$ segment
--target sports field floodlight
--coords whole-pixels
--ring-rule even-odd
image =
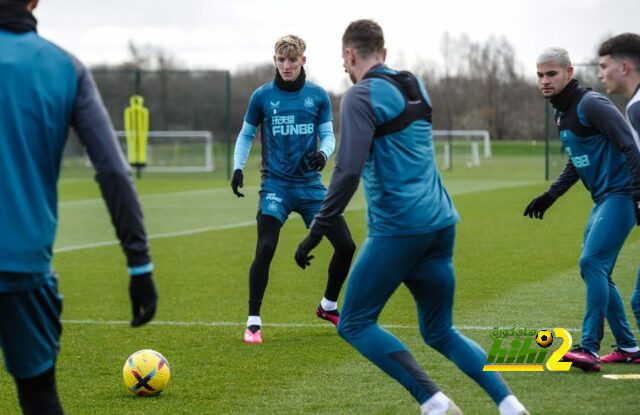
[[[138,177],[140,177],[142,167],[146,166],[147,156],[147,147],[149,124],[149,110],[143,106],[144,98],[139,95],[133,95],[130,99],[130,106],[125,109],[124,113],[125,129],[127,145],[127,151],[128,161],[130,165],[136,168]]]

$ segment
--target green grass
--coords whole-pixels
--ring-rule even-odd
[[[245,345],[241,340],[246,313],[248,268],[253,257],[256,234],[254,223],[258,184],[258,158],[253,158],[246,176],[245,199],[236,199],[225,180],[205,174],[146,174],[136,184],[141,196],[156,269],[154,274],[161,298],[155,322],[139,329],[128,328],[129,304],[124,260],[91,173],[78,168],[64,169],[60,186],[60,225],[54,264],[60,275],[60,290],[64,297],[64,329],[57,369],[60,396],[67,414],[298,414],[380,414],[419,413],[410,394],[339,338],[331,326],[315,318],[313,311],[322,295],[331,250],[325,240],[318,248],[311,268],[301,271],[292,260],[294,249],[307,232],[297,215],[284,225],[262,311],[265,344],[255,347]],[[479,168],[465,168],[463,157],[443,176],[462,218],[458,228],[455,256],[457,283],[454,318],[463,333],[489,349],[491,327],[568,328],[577,344],[584,306],[584,289],[577,267],[582,231],[591,203],[582,186],[578,184],[548,211],[543,222],[522,217],[522,211],[531,198],[545,189],[542,155],[523,150],[525,144],[505,143],[492,160],[483,160]],[[503,373],[506,381],[532,413],[636,414],[639,406],[638,381],[613,381],[572,368],[569,372]],[[442,356],[425,346],[419,335],[414,304],[406,288],[399,289],[382,313],[381,323],[405,342],[432,379],[469,414],[494,414],[498,411],[485,393]],[[136,398],[124,389],[121,378],[122,365],[129,354],[145,347],[163,352],[171,364],[172,378],[167,390],[155,398]],[[627,304],[634,282],[640,240],[635,230],[621,253],[613,276]],[[363,196],[358,192],[345,217],[359,246],[366,234]],[[0,375],[0,414],[19,414],[13,382],[5,370]],[[640,373],[640,368],[628,364],[604,367],[604,373]],[[602,351],[615,341],[607,330]]]

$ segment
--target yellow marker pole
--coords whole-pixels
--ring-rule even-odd
[[[130,106],[125,109],[124,114],[128,161],[131,166],[136,167],[138,179],[141,175],[141,169],[146,165],[147,157],[147,147],[149,124],[149,111],[143,104],[143,97],[139,95],[133,95],[130,99]]]

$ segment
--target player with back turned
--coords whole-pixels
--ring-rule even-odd
[[[586,286],[586,306],[582,329],[582,342],[564,355],[563,359],[586,371],[600,371],[602,362],[598,354],[603,334],[605,317],[610,326],[619,350],[633,354],[640,350],[627,319],[620,294],[611,276],[618,255],[633,226],[640,223],[640,156],[629,128],[622,115],[608,98],[581,85],[573,76],[574,71],[567,51],[561,48],[547,48],[537,59],[537,76],[540,92],[553,106],[560,139],[568,157],[564,170],[545,192],[531,201],[524,211],[525,216],[542,219],[546,210],[571,187],[580,180],[591,195],[593,206],[585,228],[579,265],[582,278]],[[601,358],[606,362],[614,356],[610,354]]]
[[[511,392],[497,372],[483,371],[487,356],[478,345],[452,327],[455,278],[452,261],[456,225],[459,217],[437,171],[433,146],[430,100],[421,82],[410,73],[395,71],[384,64],[386,53],[382,28],[370,19],[351,22],[345,31],[342,40],[343,66],[354,84],[343,97],[340,111],[341,143],[328,192],[321,209],[313,221],[309,234],[299,246],[294,257],[300,266],[306,266],[312,258],[309,254],[343,212],[355,192],[362,176],[367,204],[367,237],[356,259],[347,284],[338,333],[362,354],[405,387],[418,402],[422,415],[461,414],[460,409],[434,384],[402,342],[378,324],[378,318],[388,300],[401,284],[407,285],[417,304],[420,330],[425,342],[449,359],[483,388],[498,406],[501,415],[527,414],[526,409]]]
[[[261,307],[269,276],[269,270],[278,242],[280,230],[291,212],[298,212],[308,227],[321,205],[326,189],[322,183],[320,173],[335,147],[331,107],[328,94],[320,87],[308,81],[303,66],[306,62],[304,41],[297,36],[289,35],[277,40],[273,60],[276,67],[275,80],[263,85],[254,91],[249,102],[242,129],[237,139],[234,154],[234,172],[231,184],[233,192],[240,198],[244,195],[237,190],[243,185],[244,177],[243,172],[257,128],[261,125],[262,151],[262,179],[257,217],[257,243],[255,257],[249,272],[249,314],[244,336],[245,343],[262,344],[262,330]],[[337,304],[338,296],[347,275],[355,249],[349,230],[343,218],[339,218],[326,233],[335,250],[329,266],[327,283],[324,296],[316,309],[316,316],[337,325],[339,319]]]
[[[152,266],[140,207],[127,165],[91,74],[80,62],[68,53],[38,36],[35,19],[31,12],[39,0],[0,0],[0,200],[0,342],[6,367],[15,380],[20,404],[24,414],[45,415],[62,413],[55,380],[55,367],[61,331],[60,317],[62,302],[57,286],[57,275],[51,270],[52,251],[57,225],[57,181],[69,126],[73,127],[86,150],[96,171],[96,177],[127,260],[130,277],[129,290],[133,307],[132,326],[139,326],[151,320],[156,310],[157,296],[152,275]]]

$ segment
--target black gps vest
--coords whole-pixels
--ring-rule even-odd
[[[393,119],[377,126],[374,132],[374,138],[392,134],[406,128],[415,121],[423,119],[431,123],[432,119],[432,108],[424,99],[420,91],[418,82],[414,75],[407,71],[401,71],[395,74],[383,73],[376,71],[371,71],[365,75],[362,79],[378,78],[386,80],[396,87],[402,94],[405,101],[405,110]]]

